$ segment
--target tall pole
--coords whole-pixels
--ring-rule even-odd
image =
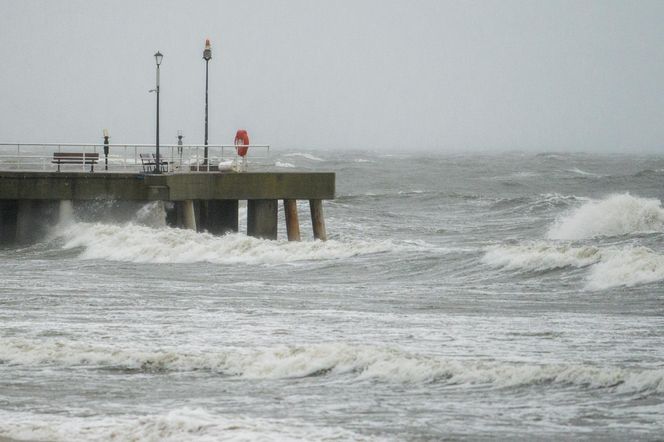
[[[206,38],[206,43],[203,55],[203,57],[206,63],[205,74],[205,123],[204,146],[204,164],[207,165],[208,163],[208,71],[209,61],[211,58],[211,49],[210,40]]]
[[[160,151],[159,138],[160,131],[159,130],[159,119],[160,85],[160,66],[163,55],[158,51],[155,55],[156,62],[157,66],[156,75],[156,94],[157,98],[156,103],[156,145],[155,166],[154,173],[157,174],[161,173]]]
[[[205,144],[204,151],[204,164],[208,164],[208,70],[209,60],[206,60],[206,70],[205,93],[205,127],[204,146]]]

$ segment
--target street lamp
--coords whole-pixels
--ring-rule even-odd
[[[205,71],[206,75],[205,84],[205,121],[204,152],[204,164],[208,164],[208,68],[209,60],[212,58],[210,40],[206,39],[205,49],[203,53],[203,58],[206,63],[206,67]]]
[[[103,129],[104,147],[103,146],[105,158],[105,170],[108,170],[108,165],[109,145],[109,138],[110,138],[109,134],[108,129]]]
[[[155,89],[157,98],[156,105],[156,149],[155,166],[154,173],[158,174],[161,173],[160,165],[159,138],[159,109],[160,87],[160,65],[164,56],[158,51],[154,55],[155,57],[157,70],[156,71],[156,89]]]

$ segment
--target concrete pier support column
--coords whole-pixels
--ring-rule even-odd
[[[18,204],[16,236],[16,242],[20,244],[25,244],[30,242],[34,236],[33,233],[34,226],[33,207],[37,201],[34,200],[19,200]]]
[[[221,235],[230,232],[237,232],[239,223],[238,220],[238,210],[239,204],[238,200],[208,200],[206,206],[207,211],[206,216],[206,230],[212,234]]]
[[[250,236],[273,240],[277,239],[278,211],[278,200],[271,200],[260,199],[256,200],[248,200],[247,207],[247,234]]]
[[[16,241],[21,244],[25,244],[41,240],[48,232],[49,228],[57,222],[59,211],[59,202],[51,200],[18,200],[18,207],[16,229]]]
[[[309,200],[310,204],[311,215],[314,237],[315,238],[326,242],[327,238],[324,217],[323,213],[322,200],[318,199],[313,200]]]
[[[291,241],[299,241],[301,240],[299,223],[297,207],[297,200],[291,199],[283,199],[284,208],[286,225],[288,240]]]
[[[183,227],[186,229],[196,230],[196,220],[193,200],[183,200],[182,203],[183,223]]]
[[[0,200],[0,245],[12,245],[16,240],[17,224],[18,202],[17,200]]]

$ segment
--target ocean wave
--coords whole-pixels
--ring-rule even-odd
[[[589,388],[611,388],[620,393],[664,393],[664,369],[646,369],[594,366],[585,364],[536,364],[532,363],[454,359],[409,353],[398,349],[335,343],[282,346],[250,349],[242,348],[230,348],[223,351],[190,353],[177,350],[163,351],[142,351],[54,340],[36,341],[14,338],[0,341],[1,363],[13,365],[81,367],[149,372],[191,371],[202,370],[227,376],[249,379],[284,379],[320,376],[348,376],[356,381],[369,380],[400,384],[431,383],[450,385],[482,385],[492,388],[512,388],[543,384]]]
[[[275,161],[275,167],[286,168],[295,168],[296,166],[291,163],[277,161],[276,163]]]
[[[284,155],[286,157],[300,157],[308,160],[321,162],[325,160],[308,153],[299,153],[295,152],[297,153],[292,153]]]
[[[630,287],[664,280],[664,256],[657,254],[645,247],[630,247],[617,250],[613,249],[603,252],[604,258],[591,268],[591,272],[588,278],[587,288],[594,290],[600,290],[622,286]]]
[[[509,270],[520,270],[541,272],[568,267],[585,267],[597,263],[601,258],[600,250],[596,247],[586,246],[576,247],[568,245],[543,242],[522,245],[504,246],[495,246],[488,249],[482,259],[483,263],[495,268],[503,268]]]
[[[390,240],[376,241],[360,240],[345,242],[335,240],[291,242],[262,240],[241,234],[231,234],[219,236],[182,229],[164,227],[154,228],[130,223],[121,225],[97,223],[79,223],[63,225],[53,235],[64,239],[64,249],[84,248],[78,257],[82,259],[102,259],[116,261],[143,263],[185,263],[208,262],[218,264],[278,264],[302,261],[342,259],[362,255],[400,251],[412,251],[420,246],[396,243]]]
[[[566,171],[579,175],[588,177],[599,178],[603,176],[601,175],[590,172],[585,171],[578,168],[571,168],[573,169],[569,169]]]
[[[269,419],[222,415],[200,408],[179,408],[158,414],[135,416],[122,415],[107,417],[90,416],[86,417],[70,416],[59,414],[40,414],[0,411],[0,435],[21,440],[78,441],[163,441],[167,442],[184,441],[241,441],[264,440],[294,441],[309,440],[317,441],[332,440],[379,440],[379,438],[369,437],[337,427],[320,427],[290,419]]]
[[[628,287],[656,282],[664,280],[664,257],[645,247],[612,247],[576,246],[554,243],[538,242],[528,244],[495,246],[488,248],[482,258],[482,262],[494,268],[516,271],[531,272],[543,272],[566,268],[589,268],[585,288],[589,290],[602,290],[624,286]]]
[[[493,209],[498,210],[512,209],[525,210],[532,212],[544,211],[554,209],[569,207],[579,201],[587,201],[590,199],[573,195],[565,195],[557,193],[548,193],[526,198],[526,196],[510,198],[502,198],[495,201],[492,206]]]
[[[616,194],[599,201],[591,201],[576,209],[556,221],[547,234],[549,239],[559,239],[576,240],[604,236],[616,236],[630,234],[660,232],[664,230],[664,211],[659,200],[646,198],[635,197],[628,194]]]

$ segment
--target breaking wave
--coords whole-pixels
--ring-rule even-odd
[[[0,435],[22,440],[79,441],[101,440],[138,441],[154,441],[177,442],[185,440],[190,441],[214,441],[219,440],[232,441],[269,440],[291,441],[312,440],[378,440],[336,427],[320,427],[290,419],[265,419],[222,415],[200,408],[180,408],[157,414],[140,416],[84,417],[76,417],[53,414],[40,414],[9,412],[0,411]]]
[[[82,259],[102,259],[116,261],[143,263],[186,263],[205,262],[224,264],[277,264],[301,261],[341,259],[362,255],[400,251],[418,250],[425,246],[414,244],[399,244],[390,240],[376,241],[357,240],[346,242],[331,240],[325,242],[317,241],[292,242],[263,240],[240,234],[231,234],[219,236],[182,229],[164,227],[155,228],[129,223],[123,225],[79,222],[60,226],[55,235],[64,240],[64,249],[84,248],[79,256]]]
[[[618,250],[612,249],[604,252],[602,261],[592,267],[588,280],[588,288],[594,290],[600,290],[620,286],[625,286],[629,287],[637,285],[655,282],[664,280],[664,256],[657,254],[645,247],[631,247]]]
[[[482,262],[492,267],[507,270],[529,272],[543,272],[565,268],[589,268],[587,279],[586,288],[590,290],[601,290],[623,286],[630,287],[664,280],[664,257],[645,247],[613,247],[575,246],[555,243],[540,242],[522,245],[496,246],[489,248],[483,257]]]
[[[548,233],[548,238],[555,239],[577,240],[603,236],[616,236],[630,234],[660,232],[664,231],[664,211],[659,200],[646,198],[635,197],[628,194],[611,195],[600,201],[592,201],[587,203],[561,218],[552,226]]]
[[[308,160],[321,162],[325,160],[308,153],[290,153],[283,156],[288,157],[300,157]]]
[[[553,244],[544,242],[523,245],[509,246],[498,246],[490,248],[482,259],[484,263],[497,268],[503,268],[508,270],[547,271],[567,267],[585,267],[597,263],[601,258],[601,253],[598,248],[589,246],[575,247],[568,245]]]
[[[453,359],[409,353],[398,349],[333,343],[248,349],[242,348],[229,348],[224,351],[189,353],[177,350],[165,351],[141,351],[54,340],[48,341],[31,341],[14,338],[3,340],[0,344],[1,363],[13,365],[83,367],[98,369],[115,369],[145,372],[159,372],[203,370],[222,375],[250,379],[284,379],[317,376],[347,375],[352,380],[374,380],[390,383],[441,383],[447,385],[482,385],[495,388],[521,387],[543,383],[564,386],[575,386],[581,388],[612,388],[618,393],[664,393],[664,369],[638,369],[615,367],[601,367],[585,364],[535,364],[531,363]]]

